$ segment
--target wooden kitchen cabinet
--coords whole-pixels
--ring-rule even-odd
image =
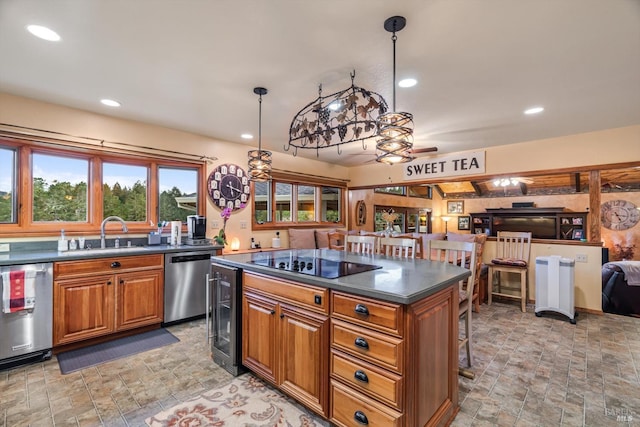
[[[328,413],[328,365],[329,349],[328,290],[245,272],[243,278],[243,364],[254,372],[281,389],[309,408],[326,417]]]
[[[446,425],[454,416],[458,405],[457,387],[450,386],[457,383],[458,348],[457,343],[457,289],[450,287],[410,305],[395,304],[339,292],[332,292],[330,390],[330,421],[337,426],[348,427],[365,425],[390,426]]]
[[[54,263],[54,302],[53,343],[54,347],[87,340],[137,328],[161,323],[163,318],[163,256],[159,254],[60,262]]]

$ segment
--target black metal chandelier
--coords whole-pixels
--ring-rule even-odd
[[[255,94],[259,95],[259,122],[258,145],[258,150],[250,150],[248,153],[248,174],[251,181],[262,182],[271,180],[272,162],[272,152],[261,149],[261,136],[262,96],[268,93],[267,88],[257,87],[252,90]]]
[[[283,148],[287,151],[294,146],[294,157],[299,149],[316,149],[318,157],[320,149],[332,147],[337,147],[338,154],[341,154],[340,145],[356,141],[362,141],[363,149],[366,150],[365,140],[374,137],[378,134],[378,120],[388,109],[385,99],[378,93],[361,88],[354,84],[355,70],[351,74],[351,86],[344,90],[326,96],[322,96],[322,85],[319,86],[318,97],[298,112],[292,120],[290,127],[288,144]]]
[[[385,31],[392,32],[393,50],[393,110],[379,116],[379,122],[378,141],[376,145],[377,155],[376,161],[389,164],[409,162],[415,158],[411,154],[411,150],[413,146],[413,116],[409,112],[396,112],[396,42],[397,38],[396,33],[404,28],[406,24],[406,19],[401,16],[395,16],[385,20],[384,25]]]

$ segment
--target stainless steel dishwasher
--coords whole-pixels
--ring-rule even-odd
[[[164,323],[171,323],[204,316],[206,309],[206,292],[204,284],[211,267],[211,256],[215,254],[214,250],[179,252],[165,254],[164,299]]]
[[[0,324],[0,369],[5,369],[25,363],[49,359],[52,353],[53,291],[53,284],[52,263],[30,264],[6,266],[0,267]],[[11,293],[10,287],[23,286],[22,302],[17,304]],[[27,286],[27,280],[34,280]],[[17,279],[23,283],[16,283]]]

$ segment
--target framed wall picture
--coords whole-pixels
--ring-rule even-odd
[[[448,201],[447,204],[447,213],[450,214],[460,214],[464,213],[464,202],[462,201]]]
[[[580,240],[584,238],[584,230],[582,229],[574,229],[572,232],[572,239],[575,240]]]
[[[458,219],[458,230],[470,230],[470,216],[459,216]]]

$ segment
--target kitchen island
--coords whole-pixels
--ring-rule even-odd
[[[362,425],[399,426],[448,425],[458,412],[458,282],[471,274],[468,270],[447,264],[416,259],[397,259],[380,256],[361,256],[333,250],[291,250],[218,256],[212,258],[214,263],[242,269],[242,363],[252,371],[336,425],[343,426]]]

